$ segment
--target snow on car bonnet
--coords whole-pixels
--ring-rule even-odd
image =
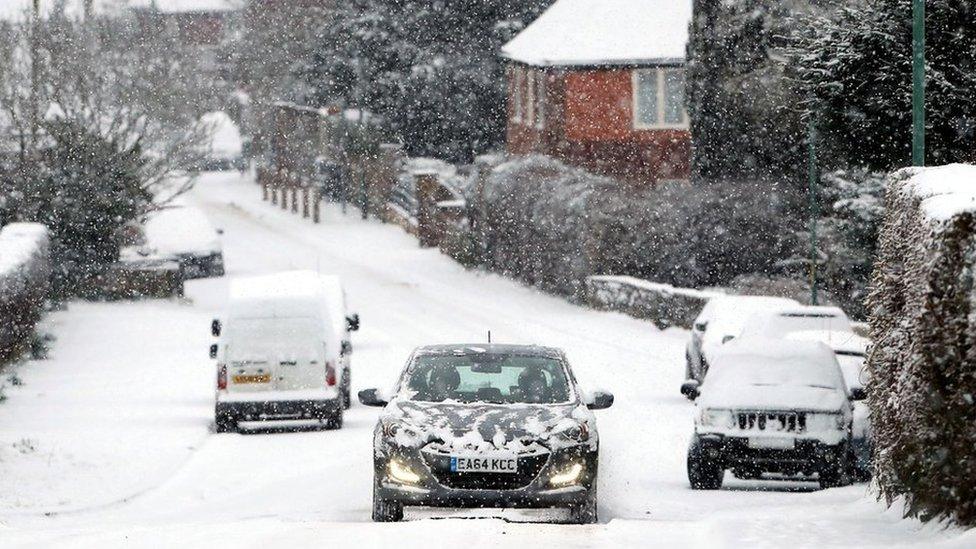
[[[699,406],[740,409],[796,409],[837,411],[846,403],[846,387],[833,351],[823,343],[780,340],[744,339],[728,344],[714,354],[712,364],[703,386]]]

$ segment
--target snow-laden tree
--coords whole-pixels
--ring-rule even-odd
[[[862,6],[855,4],[824,17],[805,19],[795,34],[794,54],[796,77],[806,99],[808,114],[816,120],[824,142],[824,158],[839,167],[863,165],[880,172],[907,165],[911,161],[912,119],[912,0],[880,0]],[[927,0],[927,161],[936,164],[973,160],[976,156],[976,2],[969,0]]]
[[[61,291],[71,291],[77,280],[117,258],[121,227],[144,213],[163,206],[191,186],[193,179],[184,167],[197,165],[210,131],[197,122],[201,110],[211,106],[213,83],[174,35],[141,32],[129,19],[105,17],[79,23],[57,11],[39,21],[32,39],[28,22],[0,26],[0,136],[5,154],[0,166],[0,186],[3,190],[0,219],[42,222],[50,226],[55,263],[63,267]]]
[[[471,161],[473,153],[483,152],[503,143],[505,122],[505,81],[502,62],[498,54],[500,47],[540,13],[553,0],[446,0],[435,2],[427,0],[356,0],[345,4],[317,30],[318,41],[310,61],[302,70],[312,91],[309,101],[318,105],[331,104],[365,108],[382,116],[391,133],[401,138],[410,156],[434,156],[457,161]]]

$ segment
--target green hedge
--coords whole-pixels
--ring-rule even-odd
[[[976,167],[957,165],[938,168],[901,170],[888,178],[887,215],[881,231],[878,257],[868,301],[873,347],[867,360],[872,376],[868,389],[876,445],[875,468],[880,491],[889,503],[902,497],[908,502],[907,513],[924,519],[949,518],[964,525],[976,525],[976,331],[974,270],[976,258]]]

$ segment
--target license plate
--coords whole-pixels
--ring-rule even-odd
[[[517,458],[468,457],[457,457],[451,456],[450,468],[451,472],[462,473],[466,472],[471,473],[475,472],[482,473],[498,473],[517,474]]]
[[[258,375],[237,375],[233,376],[233,383],[238,384],[270,383],[271,379],[270,374],[262,374]]]
[[[748,443],[749,447],[755,449],[794,449],[795,445],[795,440],[791,438],[769,437],[750,437]]]

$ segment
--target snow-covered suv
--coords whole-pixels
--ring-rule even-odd
[[[693,489],[719,489],[722,485],[725,470],[730,470],[737,478],[757,478],[769,472],[788,476],[817,477],[823,487],[838,486],[846,480],[851,456],[852,401],[864,398],[862,390],[848,391],[834,352],[824,344],[816,342],[752,339],[728,344],[713,356],[713,364],[705,383],[700,386],[693,380],[686,382],[681,391],[696,399],[695,431],[688,450],[687,473]]]

